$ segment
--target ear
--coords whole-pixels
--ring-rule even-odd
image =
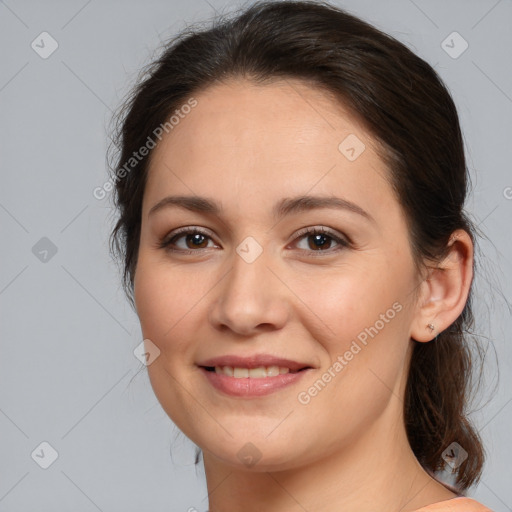
[[[432,340],[440,333],[451,325],[462,313],[468,297],[473,276],[473,243],[468,233],[461,229],[453,232],[448,243],[448,255],[434,268],[430,269],[427,278],[421,283],[418,297],[417,310],[411,326],[411,338],[420,342],[427,342]]]

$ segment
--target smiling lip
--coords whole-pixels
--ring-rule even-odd
[[[198,363],[198,366],[204,367],[227,366],[252,369],[253,368],[275,366],[286,368],[289,368],[290,372],[295,372],[302,369],[311,367],[306,363],[302,363],[287,359],[265,354],[253,355],[255,356],[244,357],[232,355],[227,355],[209,359],[205,361]]]
[[[307,364],[263,354],[247,357],[230,355],[209,359],[198,364],[202,372],[213,387],[227,395],[247,398],[267,395],[297,382],[312,368]],[[225,367],[244,368],[250,369],[271,366],[289,369],[289,373],[260,378],[239,378],[217,373],[212,370],[216,367]]]

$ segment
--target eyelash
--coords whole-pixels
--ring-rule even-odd
[[[320,257],[326,254],[326,253],[330,255],[351,246],[351,241],[340,237],[327,228],[321,227],[307,227],[297,233],[295,239],[305,238],[308,235],[326,235],[338,244],[338,248],[318,251],[301,249],[302,252],[311,253],[311,256],[316,257]],[[189,234],[199,234],[211,239],[211,236],[206,232],[199,228],[195,228],[185,227],[177,230],[166,237],[159,242],[158,247],[160,249],[164,249],[170,252],[185,254],[192,254],[208,248],[192,250],[180,249],[176,249],[169,247],[178,239]]]

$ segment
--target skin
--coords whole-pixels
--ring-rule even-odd
[[[456,319],[464,307],[472,277],[472,244],[466,232],[454,232],[447,258],[435,269],[419,275],[412,256],[404,214],[389,183],[387,169],[377,153],[375,142],[355,117],[325,93],[299,81],[287,80],[261,86],[241,79],[216,85],[194,95],[198,103],[165,137],[153,152],[143,202],[141,235],[134,290],[143,336],[157,346],[161,353],[147,368],[157,398],[173,422],[203,450],[210,511],[242,510],[344,512],[409,511],[456,496],[422,470],[408,443],[403,422],[403,398],[411,349],[416,342],[429,342]],[[227,397],[212,387],[196,365],[208,358],[229,354],[244,356],[263,353],[292,359],[314,367],[297,383],[262,398]],[[397,302],[401,308],[331,381],[304,406],[297,398],[330,368],[364,329],[374,325]],[[324,208],[292,213],[278,221],[272,217],[271,208],[281,199],[305,194],[335,196],[351,201],[367,212],[372,220],[348,210]],[[150,209],[168,195],[200,195],[221,204],[221,216],[170,206],[149,214]],[[195,244],[192,237],[182,236],[174,241],[174,251],[160,247],[158,243],[183,226],[202,229],[208,236]],[[325,227],[350,244],[345,246],[328,237],[318,250],[311,235],[296,235],[304,227]],[[367,148],[352,162],[337,147],[349,134],[355,134]],[[235,250],[250,235],[264,251],[249,264]],[[261,458],[250,467],[236,454],[250,441]]]

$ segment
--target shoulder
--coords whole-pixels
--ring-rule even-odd
[[[493,512],[493,511],[476,500],[466,497],[457,497],[451,499],[435,503],[432,504],[417,510],[414,512]]]

